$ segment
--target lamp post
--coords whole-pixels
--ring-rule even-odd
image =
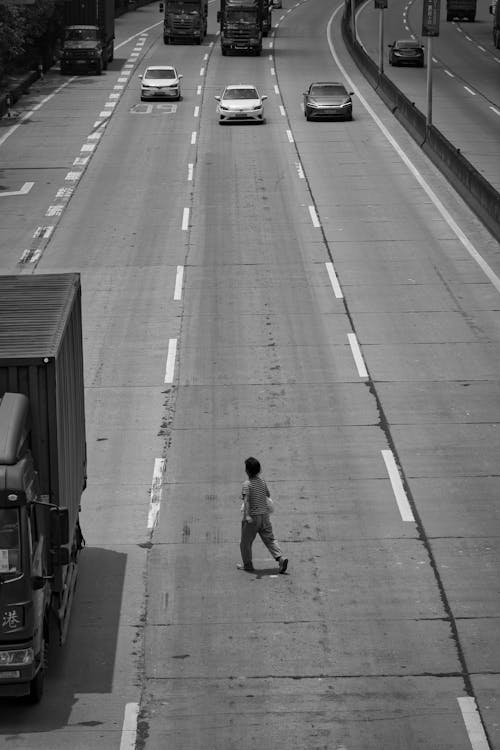
[[[387,0],[375,0],[375,9],[379,9],[379,73],[383,75],[384,65],[384,53],[383,49],[384,29],[384,25],[383,10],[388,7]]]
[[[427,36],[427,105],[426,126],[427,130],[432,124],[432,37],[439,36],[440,8],[440,0],[424,0],[423,5],[422,28],[422,36]]]

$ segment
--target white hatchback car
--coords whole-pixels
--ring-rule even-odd
[[[183,76],[178,73],[175,67],[163,65],[164,66],[148,66],[143,74],[138,76],[141,81],[140,95],[141,100],[157,98],[158,99],[171,99],[180,100],[181,96],[181,85],[180,80]]]
[[[261,96],[255,86],[248,84],[236,84],[232,85],[228,85],[220,96],[214,96],[218,103],[217,108],[217,113],[219,116],[219,123],[234,121],[255,121],[260,123],[264,123],[264,113],[263,102],[267,99],[266,95]]]

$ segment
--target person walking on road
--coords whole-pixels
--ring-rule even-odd
[[[241,536],[240,549],[243,563],[237,567],[246,571],[253,571],[252,554],[252,544],[258,534],[274,559],[279,563],[279,573],[285,573],[288,565],[288,558],[284,557],[280,547],[274,535],[272,525],[270,521],[268,499],[270,495],[266,482],[260,475],[261,467],[260,463],[255,457],[249,457],[245,462],[245,469],[248,479],[243,482],[242,493],[243,504],[242,508],[243,516],[241,528]]]

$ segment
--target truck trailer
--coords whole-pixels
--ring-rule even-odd
[[[463,20],[473,22],[475,21],[476,13],[477,0],[447,0],[446,7],[446,21]]]
[[[262,48],[262,36],[263,2],[268,0],[221,0],[221,5],[216,18],[220,24],[220,37],[222,54],[226,56],[229,51],[250,53],[257,56],[261,54]]]
[[[164,19],[163,40],[165,44],[193,42],[197,44],[201,44],[207,32],[208,6],[208,0],[165,0],[165,2],[161,2],[159,7],[160,11],[164,13]]]
[[[493,16],[493,43],[495,48],[500,48],[500,2],[497,1],[496,3],[489,6],[489,11]]]
[[[79,555],[84,543],[79,521],[81,497],[86,484],[86,453],[81,298],[79,274],[0,276],[0,696],[28,696],[33,703],[41,700],[48,661],[48,645],[51,633],[56,632],[61,644],[65,642],[76,581]]]
[[[114,57],[115,19],[114,0],[65,0],[63,4],[64,20],[64,39],[61,53],[60,70],[62,74],[76,71],[95,72],[98,76],[105,70]]]

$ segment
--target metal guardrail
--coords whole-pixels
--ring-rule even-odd
[[[346,0],[346,6],[342,20],[342,33],[344,41],[358,67],[386,105],[457,191],[493,235],[500,243],[500,194],[484,177],[434,125],[427,126],[425,115],[404,95],[384,73],[380,73],[376,64],[353,37],[350,20],[351,6]],[[363,0],[355,0],[355,6],[359,5]]]

